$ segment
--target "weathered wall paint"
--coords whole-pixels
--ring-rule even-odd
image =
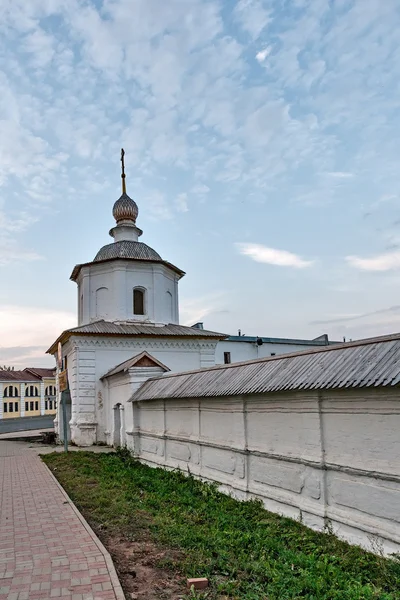
[[[256,496],[262,499],[267,509],[302,521],[311,528],[320,529],[329,523],[340,537],[376,551],[376,540],[387,553],[400,550],[400,399],[398,390],[376,389],[303,392],[220,398],[134,402],[128,402],[125,407],[126,444],[144,463],[171,468],[179,468],[203,479],[218,482],[222,489],[242,499]]]

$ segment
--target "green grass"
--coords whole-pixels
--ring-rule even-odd
[[[265,511],[259,501],[239,502],[217,491],[215,486],[202,483],[181,473],[150,468],[137,462],[126,453],[114,454],[96,454],[84,452],[75,452],[68,454],[52,454],[42,457],[88,520],[97,530],[124,535],[128,539],[139,539],[144,533],[163,546],[182,550],[179,561],[166,566],[177,569],[187,577],[207,576],[211,581],[211,591],[207,598],[226,597],[243,600],[280,600],[297,599],[320,600],[394,600],[400,598],[400,562],[379,557],[340,541],[332,535],[313,532],[299,523]]]

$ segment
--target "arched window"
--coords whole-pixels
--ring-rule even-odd
[[[101,287],[96,290],[96,316],[104,318],[108,313],[108,301],[109,291],[107,287]]]
[[[138,315],[144,315],[145,313],[145,292],[146,291],[141,288],[134,288],[133,293],[133,314]]]
[[[172,320],[173,316],[173,300],[172,293],[169,291],[167,291],[166,294],[166,305],[168,318]]]
[[[30,397],[38,397],[39,395],[39,391],[37,386],[33,385],[27,385],[26,388],[25,392],[25,396]]]
[[[18,389],[16,386],[8,385],[4,390],[4,397],[17,397],[19,396]]]
[[[45,392],[45,396],[54,396],[56,395],[56,391],[55,386],[49,385],[51,386],[46,387]]]

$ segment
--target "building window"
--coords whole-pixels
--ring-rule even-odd
[[[133,313],[136,315],[144,315],[145,313],[145,291],[139,288],[135,288],[133,291]]]
[[[19,407],[18,402],[15,402],[14,406],[14,410],[17,414],[18,412]]]
[[[8,412],[11,413],[13,412],[13,402],[9,402],[8,405]]]
[[[46,387],[45,391],[45,395],[48,396],[54,396],[56,395],[56,391],[55,386],[49,385],[51,386]]]
[[[273,352],[272,351],[271,356],[275,356],[276,354],[277,353]]]
[[[231,362],[231,353],[229,352],[224,352],[224,364],[230,364]]]
[[[45,410],[48,410],[48,400],[45,400]]]
[[[34,409],[34,403],[32,400],[29,404],[30,408],[30,411],[33,411]]]
[[[35,401],[35,409],[37,412],[39,408],[39,404],[38,401]]]
[[[17,387],[10,385],[11,386],[7,386],[4,390],[4,397],[17,397],[19,396],[18,389]]]
[[[39,395],[39,391],[37,386],[33,385],[28,385],[30,386],[26,386],[25,395],[28,397],[38,397]]]
[[[25,411],[29,411],[29,402],[27,401],[25,401]]]
[[[8,412],[8,405],[6,401],[4,404],[4,409],[3,407],[4,413],[6,413]]]

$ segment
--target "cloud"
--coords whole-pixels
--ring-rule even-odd
[[[340,323],[349,322],[365,319],[379,315],[387,315],[400,316],[400,305],[396,305],[388,308],[376,310],[371,312],[351,315],[343,314],[345,315],[338,315],[332,318],[321,320],[316,320],[309,323],[312,325],[324,325]]]
[[[305,260],[297,255],[287,251],[270,248],[259,244],[249,243],[237,243],[236,246],[241,254],[249,257],[254,261],[278,266],[298,268],[299,269],[310,267],[315,262]]]
[[[42,307],[36,307],[12,305],[0,305],[0,352],[6,348],[40,346],[46,345],[47,349],[63,330],[76,326],[76,314],[65,311],[50,309]]]
[[[221,292],[216,292],[212,294],[207,294],[201,297],[191,298],[182,298],[180,305],[180,320],[184,325],[189,326],[202,321],[208,316],[218,313],[225,312],[226,310],[224,306],[225,293]]]
[[[181,213],[184,213],[189,211],[187,200],[187,193],[180,193],[175,200],[175,202],[176,210]]]
[[[260,51],[256,54],[256,59],[261,63],[268,57],[272,50],[272,48],[271,46],[267,46],[267,47]]]
[[[37,220],[32,216],[25,212],[18,213],[13,217],[7,216],[4,212],[0,210],[0,267],[19,262],[29,262],[43,259],[43,257],[34,251],[26,249],[17,241],[16,236],[19,233],[24,232]]]
[[[346,261],[353,267],[364,271],[381,272],[400,269],[400,254],[399,250],[394,252],[388,253],[369,258],[365,258],[356,256],[347,256]]]
[[[350,172],[334,171],[330,172],[325,173],[328,175],[328,176],[340,179],[344,179],[351,178],[355,175],[354,174]]]
[[[272,20],[270,11],[265,8],[261,0],[239,0],[234,10],[235,18],[239,24],[254,40],[258,38],[263,30]]]

